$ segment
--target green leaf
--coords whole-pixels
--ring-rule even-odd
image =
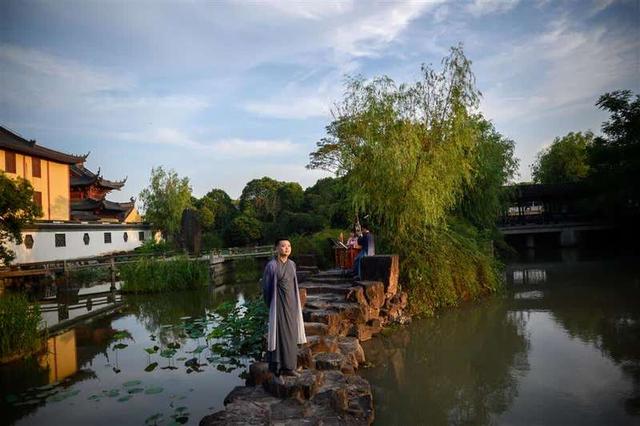
[[[148,395],[157,394],[163,392],[164,390],[162,387],[158,386],[153,386],[147,388],[144,393]]]

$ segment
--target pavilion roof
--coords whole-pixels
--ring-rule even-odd
[[[88,154],[84,155],[72,155],[47,148],[37,144],[35,140],[28,140],[6,127],[0,126],[0,148],[39,158],[45,159],[66,164],[76,164],[84,162]]]
[[[70,186],[87,186],[95,184],[105,188],[118,190],[122,188],[126,182],[127,178],[120,181],[113,181],[105,179],[100,175],[100,168],[97,173],[94,173],[82,164],[75,164],[71,166],[71,173]]]

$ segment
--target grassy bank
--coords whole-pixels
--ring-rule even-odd
[[[187,256],[167,260],[161,259],[142,259],[130,264],[123,265],[119,268],[121,278],[123,282],[121,290],[126,293],[142,293],[184,290],[197,288],[207,283],[209,276],[208,266],[206,262],[190,260]]]
[[[9,294],[0,297],[0,359],[8,358],[16,354],[27,353],[38,347],[41,341],[40,334],[38,328],[41,321],[40,308],[36,305],[31,306],[25,296],[21,294]]]

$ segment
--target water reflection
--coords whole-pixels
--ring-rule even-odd
[[[237,374],[223,372],[210,353],[206,339],[206,316],[218,304],[228,300],[241,300],[258,292],[259,286],[254,282],[230,286],[212,287],[203,290],[157,295],[123,296],[121,305],[115,312],[79,323],[62,333],[51,336],[47,343],[47,351],[42,354],[0,367],[0,410],[3,414],[3,424],[46,424],[53,418],[62,423],[99,425],[156,423],[185,422],[195,423],[202,417],[221,407],[224,397],[235,386],[244,382]],[[44,306],[52,305],[49,315],[59,315],[58,306],[65,305],[71,319],[80,304],[87,310],[87,296],[80,294],[59,294],[42,302]],[[101,300],[92,294],[89,309],[95,309]]]
[[[571,256],[561,256],[514,263],[505,272],[511,289],[506,296],[443,314],[438,319],[420,320],[389,336],[373,339],[365,349],[374,366],[363,371],[374,387],[377,424],[637,424],[640,410],[640,272],[635,259],[598,261],[574,252]]]

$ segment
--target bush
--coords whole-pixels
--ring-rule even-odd
[[[32,307],[25,296],[21,294],[11,294],[0,297],[0,358],[4,358],[16,354],[30,351],[37,347],[40,342],[40,334],[38,328],[41,322],[41,318],[39,306],[35,304]]]
[[[202,252],[209,252],[214,249],[220,249],[224,247],[224,242],[222,238],[218,233],[210,231],[211,232],[205,232],[202,236]]]
[[[174,249],[171,244],[164,240],[157,242],[153,240],[149,240],[144,242],[141,246],[135,249],[135,252],[141,254],[151,254],[160,255],[170,253],[174,251]]]
[[[202,261],[192,260],[185,256],[180,256],[172,259],[141,259],[133,263],[123,265],[119,267],[121,277],[123,281],[122,292],[129,293],[158,292],[194,289],[207,283],[209,276],[208,264]]]

